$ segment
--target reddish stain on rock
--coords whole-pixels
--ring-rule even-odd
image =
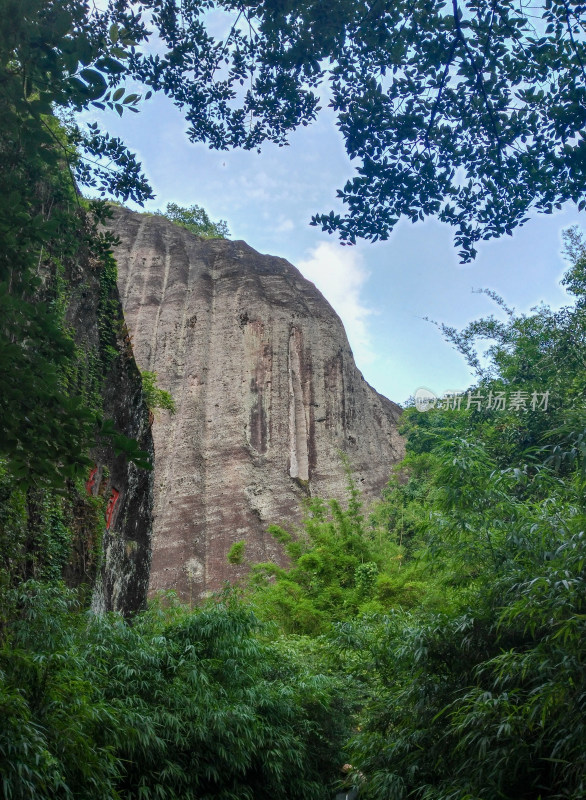
[[[93,495],[93,490],[95,483],[97,470],[97,466],[94,466],[90,472],[88,479],[86,482],[85,487],[88,495]]]
[[[120,494],[118,490],[112,488],[112,492],[107,505],[105,514],[106,524],[106,529],[109,530],[111,526],[113,516]]]

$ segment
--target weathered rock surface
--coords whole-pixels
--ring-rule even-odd
[[[86,490],[90,495],[103,497],[106,502],[106,519],[100,518],[97,527],[84,507],[83,496],[75,501],[80,511],[80,522],[71,560],[64,577],[69,586],[88,583],[93,586],[92,607],[95,612],[115,611],[128,615],[142,608],[146,603],[150,571],[153,499],[153,472],[138,466],[122,452],[116,452],[106,439],[90,453],[96,464],[87,479]],[[152,461],[154,456],[149,414],[143,395],[141,377],[135,362],[112,267],[110,279],[105,265],[87,259],[82,261],[68,278],[69,294],[67,320],[73,331],[84,365],[80,379],[96,395],[95,400],[103,417],[111,422],[116,432],[136,441],[142,452]]]
[[[160,386],[170,391],[178,404],[175,417],[163,411],[153,425],[155,448],[155,513],[150,590],[175,589],[184,600],[193,601],[238,575],[239,569],[227,563],[226,555],[233,542],[246,539],[248,560],[284,562],[279,546],[266,531],[267,524],[300,522],[300,501],[309,494],[345,499],[347,482],[339,453],[345,452],[355,476],[367,499],[375,496],[388,479],[390,468],[403,455],[403,443],[395,428],[401,409],[370,387],[357,369],[340,319],[315,286],[284,259],[259,254],[242,241],[204,240],[162,218],[117,209],[112,226],[122,241],[116,249],[120,293],[139,368],[157,372]]]

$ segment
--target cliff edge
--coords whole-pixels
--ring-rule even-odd
[[[162,217],[143,215],[117,207],[111,226],[121,241],[115,251],[120,295],[139,368],[157,372],[160,387],[169,390],[177,403],[175,416],[162,412],[153,425],[155,451],[154,522],[150,590],[174,589],[184,601],[195,601],[243,572],[227,563],[226,555],[233,542],[246,539],[248,560],[284,562],[281,549],[266,531],[267,524],[301,522],[301,498],[310,495],[345,499],[347,480],[339,452],[346,453],[354,475],[366,499],[376,497],[386,482],[392,465],[403,457],[403,442],[396,429],[401,408],[373,390],[357,369],[341,320],[316,287],[285,259],[260,254],[241,241],[202,239]]]

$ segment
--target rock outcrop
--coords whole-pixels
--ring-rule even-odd
[[[403,443],[395,428],[401,409],[370,387],[357,369],[341,321],[319,291],[284,259],[259,254],[242,241],[204,240],[162,218],[116,209],[112,227],[122,241],[115,251],[120,293],[139,368],[157,372],[160,387],[171,391],[178,407],[175,417],[163,411],[153,425],[155,449],[155,496],[151,590],[174,589],[186,601],[194,601],[238,575],[238,569],[228,564],[226,556],[231,544],[245,538],[249,561],[283,560],[282,552],[266,530],[268,524],[300,522],[302,499],[310,494],[345,499],[347,480],[339,453],[344,452],[365,498],[375,497],[388,479],[391,466],[403,456]]]
[[[114,610],[128,616],[146,605],[150,570],[154,472],[135,464],[125,452],[115,448],[107,436],[90,453],[94,463],[85,487],[85,494],[103,498],[105,507],[96,519],[87,507],[87,499],[76,493],[72,500],[78,509],[79,524],[73,544],[72,558],[64,576],[69,585],[91,584],[92,588],[92,609],[97,613]],[[81,260],[67,277],[69,301],[66,318],[74,334],[79,355],[79,382],[86,390],[86,400],[109,423],[116,434],[135,441],[146,460],[154,461],[150,415],[143,394],[141,377],[134,358],[116,283],[114,261],[105,256],[105,261],[90,256]]]

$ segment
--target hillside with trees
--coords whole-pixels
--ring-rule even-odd
[[[576,302],[555,314],[545,307],[496,325],[494,318],[479,321],[454,337],[470,356],[473,339],[488,335],[494,343],[470,397],[483,397],[486,406],[439,408],[422,413],[414,406],[403,413],[409,451],[371,515],[363,516],[358,492],[350,480],[347,508],[315,499],[308,502],[306,527],[293,538],[282,525],[271,530],[292,559],[288,571],[269,564],[253,565],[245,590],[228,589],[199,610],[182,609],[169,597],[127,623],[119,617],[88,617],[76,595],[50,576],[4,589],[2,640],[2,772],[6,797],[273,797],[285,793],[328,798],[342,776],[338,768],[347,761],[361,796],[372,798],[580,798],[584,796],[585,481],[584,385],[586,381],[586,249],[575,231],[566,236],[572,263],[564,279]],[[508,410],[487,405],[488,398],[525,392],[526,407]],[[550,392],[548,409],[531,409],[530,387]],[[3,542],[9,541],[16,518],[3,517]],[[236,564],[246,558],[245,547],[234,547],[229,558]],[[568,349],[575,360],[575,371],[566,369]]]

